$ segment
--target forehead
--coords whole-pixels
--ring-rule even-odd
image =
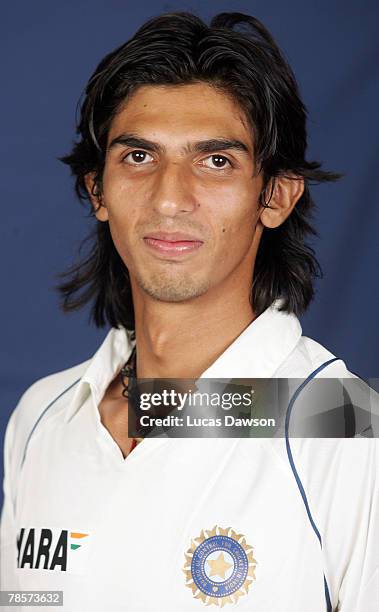
[[[196,140],[202,137],[227,137],[244,139],[246,143],[252,145],[252,132],[244,112],[235,100],[228,94],[205,83],[195,83],[182,85],[146,85],[138,87],[122,106],[113,120],[109,131],[108,142],[122,131],[131,130],[141,135],[154,136],[162,141],[168,139],[173,143],[175,138],[182,138],[186,140]]]

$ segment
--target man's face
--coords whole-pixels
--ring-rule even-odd
[[[113,121],[110,129],[103,178],[103,204],[96,215],[99,220],[108,220],[113,241],[120,256],[129,270],[133,291],[141,291],[158,300],[179,302],[241,283],[250,290],[254,261],[261,230],[256,225],[259,214],[258,199],[263,180],[255,171],[252,133],[239,106],[226,95],[204,83],[178,86],[141,86],[128,100]]]

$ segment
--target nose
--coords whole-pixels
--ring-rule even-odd
[[[165,165],[157,175],[154,184],[152,198],[152,205],[155,211],[167,217],[174,217],[180,214],[189,213],[196,209],[196,202],[191,187],[191,178],[179,162],[170,162]]]

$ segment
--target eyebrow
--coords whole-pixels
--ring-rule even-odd
[[[117,146],[125,146],[136,148],[142,148],[154,152],[163,152],[164,148],[163,148],[157,143],[136,136],[132,134],[124,133],[114,138],[107,147],[107,151],[109,151]]]
[[[237,139],[221,138],[213,138],[192,143],[188,143],[184,146],[183,150],[188,153],[195,152],[199,152],[212,153],[221,150],[235,150],[251,155],[250,148],[243,142]],[[123,133],[113,139],[108,146],[107,151],[109,151],[117,146],[125,146],[135,148],[140,148],[157,153],[164,153],[166,148],[158,143],[137,136],[130,133]]]

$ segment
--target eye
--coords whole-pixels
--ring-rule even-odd
[[[204,165],[209,168],[214,169],[219,169],[221,170],[232,166],[230,160],[226,157],[222,155],[216,154],[214,154],[203,160],[203,165]]]
[[[131,165],[142,165],[147,162],[151,161],[153,158],[151,155],[146,152],[142,150],[134,150],[127,154],[123,159],[123,161],[125,161]]]

